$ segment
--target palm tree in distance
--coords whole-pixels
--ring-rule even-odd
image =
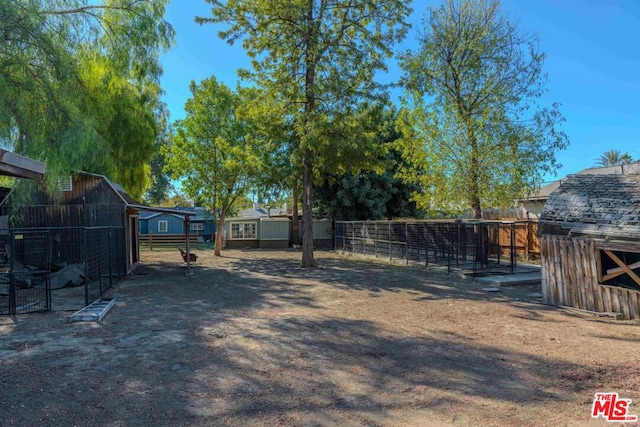
[[[629,153],[621,153],[620,150],[612,149],[605,152],[596,159],[596,164],[605,167],[610,166],[625,165],[633,163],[634,161]]]

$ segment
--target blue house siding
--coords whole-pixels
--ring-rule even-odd
[[[166,214],[165,213],[152,217],[147,220],[147,234],[180,234],[184,233],[184,219],[180,217],[170,214]],[[161,221],[166,221],[167,224],[166,231],[160,231],[159,225]]]
[[[141,235],[154,234],[180,234],[184,233],[184,217],[167,213],[156,213],[148,211],[142,211],[139,217],[139,232]],[[191,226],[190,233],[193,234],[197,233],[205,240],[211,240],[216,229],[216,225],[213,219],[204,218],[200,217],[192,217],[190,222]],[[163,232],[159,231],[159,221],[167,221],[167,230]],[[202,230],[195,230],[193,224],[202,224]]]
[[[148,234],[148,219],[144,218],[146,219],[139,218],[139,233],[144,235]]]
[[[204,220],[202,221],[192,221],[191,232],[193,234],[197,232],[200,236],[202,236],[204,240],[211,240],[213,235],[216,229],[216,224],[211,220]],[[202,224],[203,228],[202,230],[194,230],[193,224]]]

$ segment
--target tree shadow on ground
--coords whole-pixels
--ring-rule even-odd
[[[296,260],[269,258],[267,253],[264,259],[229,259],[227,265],[214,268],[201,264],[191,277],[171,263],[149,263],[147,271],[117,284],[111,292],[118,302],[102,324],[62,325],[55,313],[22,317],[3,334],[0,370],[2,386],[0,425],[399,425],[416,414],[424,425],[454,422],[479,425],[530,425],[551,415],[543,412],[548,406],[584,400],[584,387],[577,387],[584,365],[486,344],[467,335],[433,327],[417,332],[366,319],[339,317],[325,313],[323,305],[308,290],[312,285],[356,293],[365,292],[379,294],[410,292],[412,298],[427,301],[444,298],[486,300],[489,296],[414,272],[359,262],[322,259],[323,269],[298,269]],[[525,320],[541,321],[528,303],[514,302]]]

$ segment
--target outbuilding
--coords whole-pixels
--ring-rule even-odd
[[[605,175],[576,174],[568,176],[556,190],[552,192],[544,206],[540,220],[540,231],[543,299],[546,303],[577,308],[602,313],[620,313],[626,318],[635,319],[640,318],[640,175],[615,174]]]
[[[73,307],[80,308],[101,297],[114,281],[133,271],[139,260],[138,214],[142,209],[182,216],[186,225],[195,213],[175,210],[142,206],[126,193],[122,187],[102,175],[85,172],[78,172],[58,180],[58,191],[47,191],[44,186],[36,187],[35,191],[23,191],[19,188],[14,188],[2,199],[0,206],[0,314],[10,314]],[[84,284],[84,292],[63,292],[63,297],[52,296],[52,290],[69,286],[74,288]],[[191,273],[190,262],[187,262],[187,274]],[[190,241],[186,232],[185,241]],[[189,254],[189,245],[185,249]]]

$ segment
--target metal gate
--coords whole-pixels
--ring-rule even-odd
[[[39,311],[49,311],[51,307],[50,273],[51,269],[51,238],[48,230],[4,230],[0,239],[3,247],[2,256],[3,265],[0,269],[0,314],[7,314],[11,315]]]
[[[105,227],[60,227],[29,229],[0,229],[0,315],[12,315],[39,311],[62,310],[77,310],[99,298],[117,281],[126,275],[126,244],[123,226]]]

